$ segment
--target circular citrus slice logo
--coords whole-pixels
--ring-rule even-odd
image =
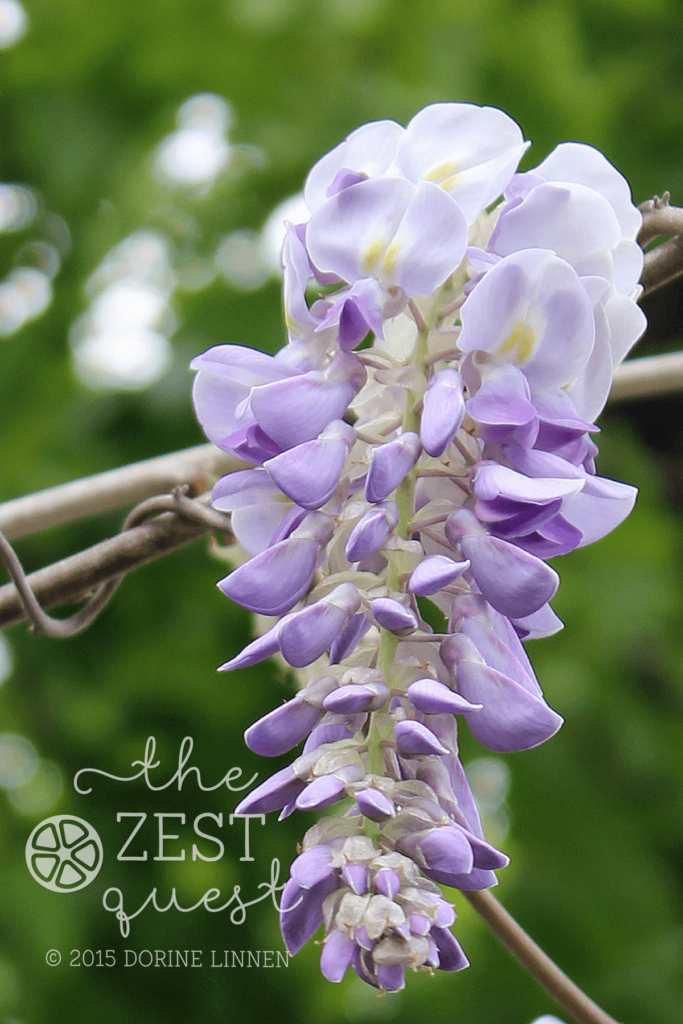
[[[32,831],[26,844],[26,861],[33,878],[47,889],[56,892],[70,892],[83,888],[93,881],[100,869],[103,858],[103,849],[99,835],[86,821],[72,815],[56,815],[41,822]]]

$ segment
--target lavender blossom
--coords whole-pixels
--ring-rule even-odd
[[[222,479],[212,491],[215,507],[231,513],[234,533],[248,555],[218,586],[242,606],[278,620],[220,669],[234,671],[279,653],[299,674],[301,686],[293,698],[246,729],[246,742],[256,753],[276,757],[305,743],[299,755],[242,799],[237,813],[316,811],[345,799],[344,811],[325,817],[307,833],[282,896],[281,931],[293,954],[323,925],[321,972],[339,983],[350,968],[369,985],[392,992],[404,987],[406,969],[460,971],[468,960],[450,930],[456,916],[435,883],[467,891],[493,886],[508,857],[487,843],[458,752],[457,715],[485,748],[507,752],[535,747],[557,732],[563,720],[547,703],[521,640],[551,635],[563,626],[550,606],[560,578],[546,560],[597,540],[619,524],[634,506],[635,488],[596,476],[595,419],[605,403],[614,370],[645,328],[638,302],[642,254],[635,241],[641,220],[624,179],[595,149],[572,142],[559,146],[533,172],[516,173],[526,144],[517,125],[502,110],[441,102],[419,112],[405,129],[391,120],[363,125],[313,167],[304,190],[311,217],[307,225],[288,225],[283,257],[288,342],[274,358],[239,346],[220,346],[195,359],[195,409],[208,438],[253,466]],[[421,616],[427,598],[445,617],[445,632],[435,635]],[[328,287],[309,304],[309,283]]]

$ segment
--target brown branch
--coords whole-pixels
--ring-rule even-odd
[[[677,235],[683,233],[683,209],[670,205],[670,192],[665,192],[662,197],[656,196],[639,205],[639,209],[643,218],[643,223],[637,239],[639,244],[644,247],[656,238],[665,235]]]
[[[651,397],[683,390],[683,352],[646,357],[635,360],[629,360],[617,367],[614,374],[612,387],[609,398],[610,402],[631,400],[646,397]]]
[[[221,451],[212,444],[205,444],[118,468],[5,502],[0,505],[0,531],[11,540],[103,512],[134,504],[154,495],[186,484],[193,485],[196,493],[206,491],[207,477],[213,478],[246,467],[246,463]]]
[[[530,937],[488,890],[463,893],[477,912],[508,949],[529,972],[563,1008],[577,1024],[618,1024],[615,1020],[604,1011],[568,978]]]
[[[677,235],[666,242],[645,254],[644,264],[641,281],[646,296],[674,280],[683,274],[683,240]]]
[[[0,587],[0,630],[31,617],[36,629],[55,635],[72,635],[86,626],[102,608],[124,574],[204,536],[211,531],[229,532],[228,519],[195,501],[161,494],[133,510],[124,525],[124,532],[83,551],[37,571],[25,578],[17,558],[13,568],[13,577],[21,582],[22,577],[41,609],[77,602],[89,598],[94,587],[107,583],[107,594],[97,593],[90,600],[99,600],[91,616],[78,613],[63,625],[57,620],[43,619],[33,606],[28,608],[32,614],[27,615],[27,599],[22,597],[14,582]],[[156,517],[150,521],[139,522],[152,514]]]
[[[649,294],[683,274],[683,208],[669,206],[669,193],[667,192],[661,197],[656,196],[642,204],[639,208],[643,216],[643,225],[638,236],[638,242],[643,247],[658,237],[673,236],[662,244],[646,252],[641,280],[645,294]]]

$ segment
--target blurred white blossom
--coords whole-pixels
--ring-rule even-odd
[[[0,49],[6,49],[16,44],[25,34],[28,28],[28,19],[24,8],[18,0],[0,0]]]
[[[177,114],[178,128],[163,139],[157,148],[154,160],[154,173],[164,184],[190,187],[211,186],[219,174],[227,167],[230,157],[230,147],[226,134],[231,121],[230,107],[224,99],[214,94],[201,94],[184,101]]]
[[[172,352],[168,337],[175,330],[176,322],[169,303],[176,281],[171,266],[171,252],[168,240],[158,232],[140,231],[131,235],[109,252],[86,284],[86,293],[92,296],[89,310],[72,325],[71,339],[77,376],[88,386],[107,389],[138,390],[148,386],[158,379],[170,365]]]

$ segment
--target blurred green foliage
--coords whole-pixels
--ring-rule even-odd
[[[41,197],[37,218],[22,230],[0,234],[0,278],[10,274],[24,244],[71,235],[47,312],[0,342],[0,498],[5,499],[202,440],[190,408],[188,360],[210,344],[231,342],[275,351],[284,341],[277,279],[243,290],[207,269],[220,242],[234,230],[259,230],[276,203],[299,190],[310,164],[362,121],[390,116],[404,122],[429,101],[455,99],[503,106],[534,142],[529,167],[560,141],[574,139],[597,145],[629,177],[637,202],[667,188],[683,200],[683,74],[680,61],[681,8],[670,0],[419,0],[25,0],[30,30],[16,45],[0,52],[1,181],[25,183]],[[86,765],[126,777],[150,734],[158,739],[161,779],[169,778],[183,736],[191,736],[205,783],[215,782],[234,764],[250,774],[268,769],[243,746],[243,728],[287,695],[288,684],[270,663],[226,677],[213,671],[242,645],[251,624],[214,589],[222,569],[201,542],[131,575],[99,621],[70,642],[33,638],[22,625],[9,632],[16,666],[0,692],[0,732],[24,735],[36,746],[49,780],[62,775],[63,795],[46,810],[39,790],[0,794],[0,1019],[24,1024],[280,1020],[284,1024],[376,1021],[523,1024],[556,1008],[499,946],[460,896],[456,930],[473,964],[463,975],[414,976],[401,996],[380,998],[352,976],[339,987],[322,981],[311,944],[283,970],[122,968],[123,949],[211,949],[282,949],[273,907],[261,902],[238,927],[224,914],[143,912],[125,941],[99,903],[105,886],[118,886],[136,908],[156,885],[162,907],[175,885],[181,905],[191,905],[212,885],[254,899],[276,856],[285,870],[308,822],[302,815],[251,827],[254,862],[244,863],[242,832],[226,826],[237,796],[199,793],[190,779],[181,793],[98,779],[89,797],[75,794],[71,778]],[[681,563],[682,431],[679,399],[609,410],[603,419],[600,472],[639,485],[642,494],[631,519],[605,542],[564,559],[556,608],[568,628],[530,649],[540,680],[567,724],[542,748],[505,759],[510,780],[506,801],[488,822],[513,861],[500,878],[501,899],[562,967],[624,1024],[665,1024],[679,1019],[683,999],[683,716]],[[89,305],[83,285],[114,245],[141,228],[167,238],[180,285],[174,292],[173,363],[159,380],[144,390],[89,389],[75,377],[68,332]],[[211,190],[168,188],[151,174],[154,149],[175,128],[175,112],[188,97],[208,91],[226,99],[232,108],[234,160]],[[103,837],[106,860],[96,884],[70,895],[50,893],[30,879],[23,857],[28,832],[47,814],[68,812],[87,818]],[[225,814],[226,857],[217,862],[154,862],[154,829],[139,833],[150,850],[147,862],[118,862],[115,857],[127,834],[116,813],[187,813],[187,848],[191,820],[202,811]],[[37,568],[117,530],[118,516],[110,515],[22,541],[18,548],[27,568]],[[647,303],[653,325],[639,352],[679,348],[681,291],[671,287]],[[71,949],[116,949],[117,967],[69,967]],[[463,735],[465,764],[487,755]],[[59,968],[44,963],[51,947],[63,953]]]

